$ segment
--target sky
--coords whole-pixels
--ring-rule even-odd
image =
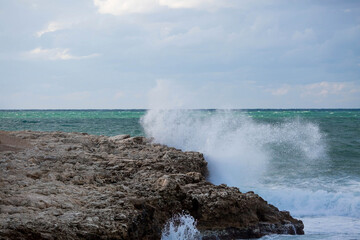
[[[0,0],[0,109],[126,109],[163,107],[202,108],[360,108],[360,1],[351,0],[148,0]]]

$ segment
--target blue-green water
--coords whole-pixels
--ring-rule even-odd
[[[278,239],[360,239],[360,110],[174,110],[170,111],[158,110],[58,110],[54,111],[22,110],[15,111],[3,110],[0,114],[0,130],[25,130],[48,131],[85,132],[92,134],[111,136],[119,134],[144,135],[154,138],[158,142],[186,150],[202,151],[209,163],[210,176],[209,180],[217,184],[223,183],[239,187],[241,191],[253,190],[282,210],[288,210],[295,216],[304,220],[306,235],[297,237],[285,236],[273,236],[265,238]]]
[[[0,113],[0,129],[5,130],[23,130],[46,131],[87,132],[85,133],[100,135],[108,135],[110,136],[120,134],[143,135],[143,130],[139,122],[139,118],[144,115],[145,111],[143,110],[98,110],[94,111],[88,110],[78,110],[74,111],[70,110],[18,110],[12,111],[2,110]]]

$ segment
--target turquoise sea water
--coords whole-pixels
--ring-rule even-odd
[[[92,134],[113,136],[119,134],[144,135],[152,137],[158,142],[186,150],[202,151],[209,164],[210,176],[209,180],[216,184],[224,183],[239,187],[241,191],[253,190],[282,210],[289,210],[294,216],[304,220],[306,236],[269,236],[264,239],[360,239],[360,110],[304,110],[174,110],[170,111],[160,110],[43,110],[4,110],[0,111],[0,130],[25,130],[48,131],[85,132]]]

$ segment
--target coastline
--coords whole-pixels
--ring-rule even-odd
[[[197,227],[204,235],[203,239],[214,239],[215,233],[220,239],[243,238],[255,238],[274,233],[281,234],[303,234],[304,223],[291,217],[288,212],[280,211],[253,192],[243,193],[237,188],[224,185],[216,186],[206,181],[207,171],[207,163],[200,152],[183,152],[177,149],[154,143],[143,137],[132,137],[125,135],[110,137],[90,135],[82,133],[45,132],[19,131],[15,132],[0,131],[1,175],[0,236],[5,239],[53,239],[56,235],[66,239],[159,239],[164,224],[175,214],[185,211],[197,220]]]

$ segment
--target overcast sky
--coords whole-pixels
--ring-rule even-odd
[[[336,1],[296,0],[113,0],[0,0],[0,109],[56,108],[149,108],[150,104],[166,102],[186,108],[360,108],[360,1],[340,0]]]

